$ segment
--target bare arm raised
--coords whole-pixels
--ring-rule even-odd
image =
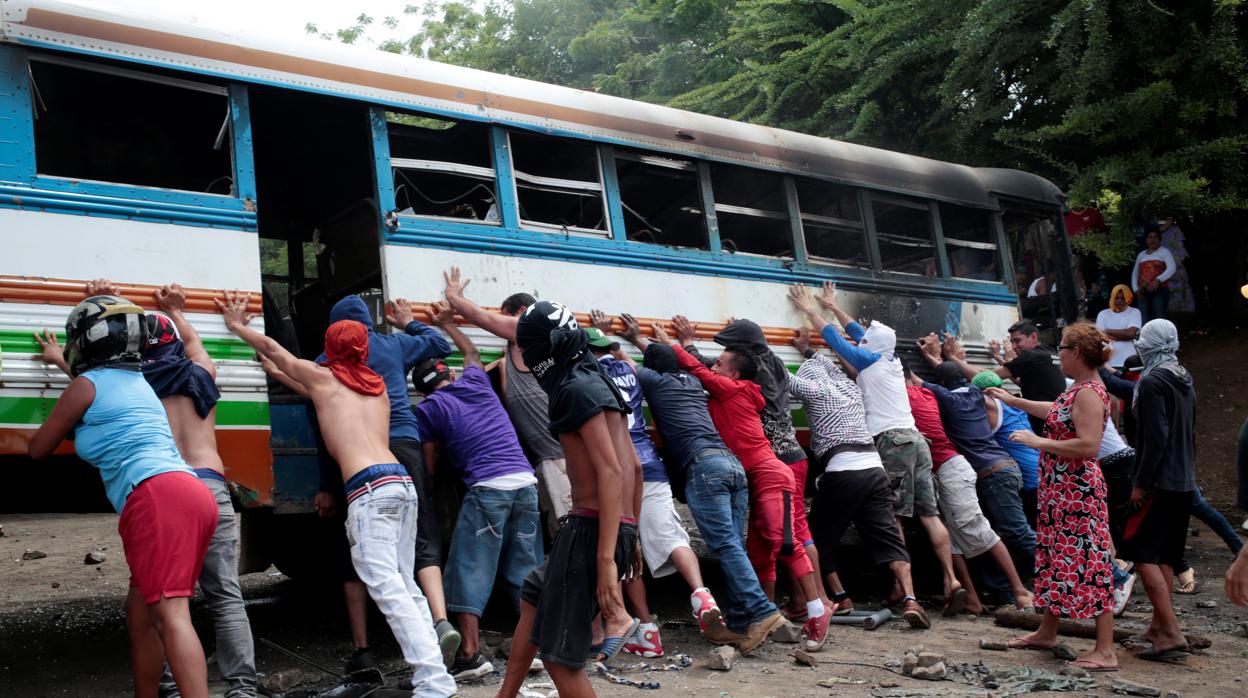
[[[429,311],[429,315],[431,323],[446,333],[451,339],[463,356],[463,364],[465,368],[471,365],[483,367],[479,350],[471,339],[464,334],[454,321],[455,311],[448,302],[439,301],[434,303]]]
[[[444,294],[451,307],[467,321],[499,337],[509,341],[515,341],[518,318],[500,313],[485,310],[464,296],[464,290],[471,280],[462,277],[458,267],[452,267],[448,272],[444,272],[445,287]]]
[[[225,299],[213,299],[223,316],[227,329],[242,339],[260,354],[271,361],[280,372],[309,389],[316,383],[324,379],[316,364],[296,357],[274,340],[249,327],[248,324],[255,315],[246,310],[251,294],[245,292],[225,291]]]

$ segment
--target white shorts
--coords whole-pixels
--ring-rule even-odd
[[[972,558],[987,552],[1000,540],[981,510],[976,487],[977,475],[967,460],[959,455],[944,462],[934,474],[938,507],[949,534],[953,553]]]
[[[673,551],[680,547],[689,547],[690,539],[675,508],[670,484],[666,482],[644,482],[642,506],[639,521],[639,533],[643,557],[653,577],[658,578],[669,575],[677,571],[670,558]]]

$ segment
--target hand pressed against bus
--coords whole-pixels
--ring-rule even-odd
[[[273,363],[290,381],[300,384],[314,403],[326,447],[339,466],[347,494],[347,528],[353,565],[389,624],[407,662],[413,669],[414,695],[447,696],[455,692],[454,682],[445,669],[427,604],[415,580],[415,535],[418,500],[410,478],[389,448],[390,406],[383,378],[367,366],[369,344],[365,325],[352,320],[341,320],[329,326],[325,337],[326,365],[296,358],[277,342],[246,326],[253,316],[246,311],[249,294],[227,293],[225,299],[215,300],[228,328]]]

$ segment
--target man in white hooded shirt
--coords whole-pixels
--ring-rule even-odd
[[[837,326],[826,321],[815,308],[815,298],[806,286],[795,286],[790,289],[790,299],[821,331],[821,336],[855,374],[865,408],[866,424],[881,458],[894,495],[894,513],[899,519],[917,516],[929,535],[934,551],[944,573],[946,596],[958,585],[953,570],[950,541],[947,530],[939,517],[932,474],[932,458],[927,442],[917,429],[911,411],[900,359],[895,355],[896,333],[886,325],[873,321],[865,330],[836,304],[835,285],[826,282],[817,302],[833,313],[857,346],[846,340]]]

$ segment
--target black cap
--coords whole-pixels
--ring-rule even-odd
[[[451,369],[444,361],[436,359],[427,359],[413,368],[411,374],[412,381],[417,391],[423,394],[428,394],[434,391],[435,386],[450,377]]]

